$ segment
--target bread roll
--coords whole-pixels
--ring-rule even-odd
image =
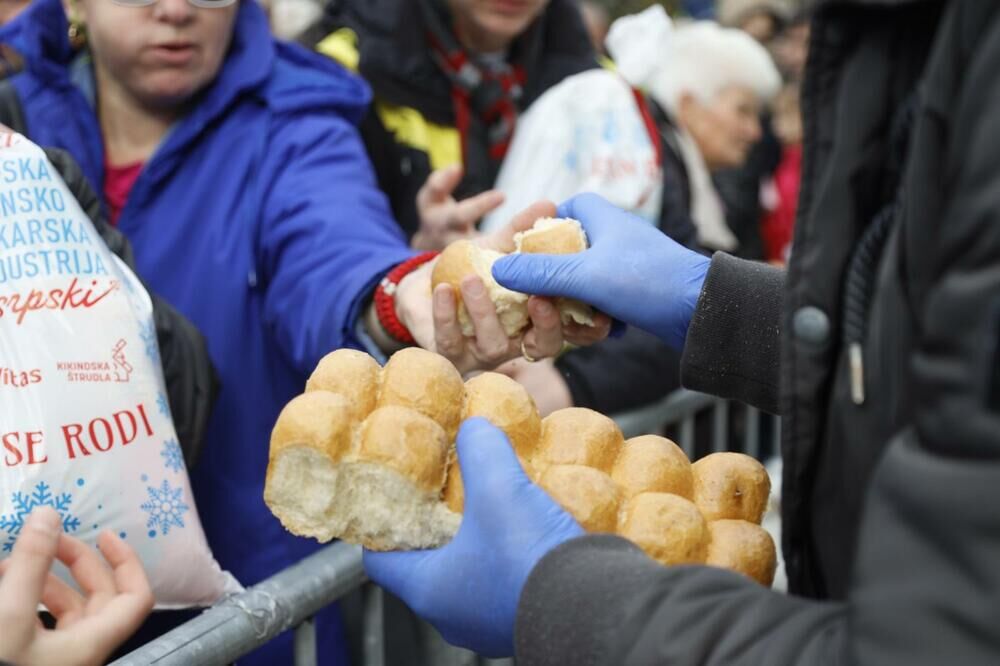
[[[722,452],[708,455],[692,465],[694,502],[709,521],[724,519],[745,520],[759,525],[766,508],[770,490],[770,480],[764,467],[752,457],[740,453]]]
[[[701,563],[706,561],[710,537],[707,523],[701,513],[691,501],[674,494],[653,492],[636,495],[625,504],[618,529],[620,535],[631,540],[652,558],[666,565]]]
[[[460,288],[462,280],[468,276],[477,276],[481,278],[496,309],[498,317],[508,337],[515,337],[531,322],[527,310],[528,295],[507,289],[498,284],[492,274],[493,263],[503,255],[498,252],[483,248],[470,240],[459,240],[449,245],[438,258],[432,271],[432,289],[441,284],[448,284],[453,288],[458,306],[458,318],[464,336],[473,337],[476,333],[462,298]],[[531,253],[564,254],[579,252],[587,248],[586,234],[577,220],[544,218],[537,221],[531,230],[515,234],[514,239],[518,252]],[[593,327],[593,310],[585,304],[569,299],[557,299],[556,304],[564,324],[572,321]]]
[[[459,240],[449,245],[438,258],[432,272],[432,289],[441,284],[448,284],[453,288],[458,308],[458,318],[463,334],[467,337],[473,337],[475,333],[473,325],[463,301],[460,287],[462,280],[468,276],[478,276],[482,280],[491,299],[495,305],[498,317],[508,337],[514,337],[529,324],[527,309],[528,295],[507,289],[499,285],[492,276],[492,264],[503,255],[494,251],[482,248],[469,240]]]
[[[586,234],[577,220],[566,218],[541,218],[535,222],[532,229],[514,234],[515,252],[542,254],[570,254],[584,251],[588,247]]]
[[[534,456],[542,427],[542,421],[536,406],[528,391],[520,384],[508,376],[492,372],[485,372],[465,382],[465,402],[461,420],[472,417],[483,417],[505,432],[510,439],[519,457],[529,459]]]
[[[454,441],[460,421],[464,395],[464,385],[460,374],[451,362],[439,355],[413,346],[394,353],[383,370],[381,389],[377,401],[377,407],[396,405],[412,408],[432,419],[444,428],[449,442]]]
[[[578,221],[567,218],[542,218],[535,223],[532,229],[514,235],[514,240],[516,248],[515,252],[522,253],[549,254],[570,254],[586,250],[588,246],[586,234]],[[573,322],[593,327],[593,311],[591,307],[577,300],[561,298],[556,301],[563,324]]]
[[[724,520],[711,521],[708,525],[710,537],[706,564],[729,569],[743,574],[767,587],[772,585],[777,563],[775,544],[770,534],[759,525],[741,520]]]
[[[439,495],[443,488],[449,452],[449,445],[446,434],[440,425],[426,416],[411,409],[397,406],[379,407],[365,420],[360,433],[357,459],[378,464],[395,471],[413,482],[417,489],[430,494]]]
[[[377,408],[364,422],[357,436],[357,453],[341,464],[336,510],[329,520],[335,527],[338,538],[376,550],[420,549],[440,546],[451,539],[459,527],[461,517],[447,509],[440,500],[449,449],[447,436],[439,424],[415,410],[398,406]]]
[[[538,443],[541,427],[541,419],[533,400],[523,386],[509,377],[497,373],[487,372],[468,380],[465,385],[465,402],[461,420],[476,416],[483,417],[505,432],[512,444],[526,472],[534,479],[534,473],[531,461]],[[457,512],[463,512],[464,490],[457,459],[449,468],[444,498],[450,510]]]
[[[350,403],[353,417],[359,422],[375,408],[381,369],[378,363],[370,355],[360,351],[345,349],[339,349],[325,356],[316,367],[306,384],[306,392],[321,390],[337,394],[345,398]]]
[[[627,440],[613,467],[611,476],[623,489],[627,499],[644,492],[662,492],[675,494],[690,500],[693,495],[693,478],[690,462],[683,450],[669,439],[654,435],[644,435]]]
[[[351,452],[355,420],[350,402],[342,396],[324,391],[313,391],[294,398],[282,411],[272,432],[264,493],[265,501],[287,530],[300,535],[315,536],[322,541],[328,541],[336,534],[327,517],[336,509],[336,491],[339,462]]]
[[[457,530],[461,517],[447,509],[440,499],[452,440],[446,428],[457,429],[464,390],[459,374],[443,357],[416,348],[395,354],[382,372],[370,357],[342,350],[328,356],[312,375],[306,393],[294,399],[282,412],[273,430],[264,499],[288,531],[324,542],[336,537],[377,550],[435,547],[447,542]],[[326,391],[319,387],[333,388],[347,395]],[[368,413],[373,405],[383,405]]]
[[[541,476],[538,483],[553,499],[577,520],[584,529],[591,532],[614,532],[621,498],[620,489],[607,474],[591,467],[580,465],[555,465],[548,468]]]
[[[624,443],[622,432],[613,420],[595,411],[584,408],[566,408],[552,413],[542,421],[542,432],[534,462],[542,474],[549,464],[570,464],[590,466],[609,474]]]

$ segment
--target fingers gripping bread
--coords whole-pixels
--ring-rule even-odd
[[[528,295],[507,289],[499,285],[492,276],[492,266],[503,254],[484,248],[469,240],[461,240],[450,244],[436,261],[432,274],[432,288],[440,284],[449,284],[453,289],[458,303],[458,319],[464,335],[471,338],[475,334],[472,323],[461,297],[460,284],[467,276],[479,276],[496,308],[499,319],[508,337],[515,337],[530,323],[527,308]],[[587,250],[587,238],[581,226],[576,220],[544,218],[536,222],[532,229],[515,235],[516,252],[554,254],[568,254]],[[569,299],[557,299],[556,303],[564,323],[574,322],[590,326],[594,326],[592,309],[583,303]]]

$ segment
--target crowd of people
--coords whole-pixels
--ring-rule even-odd
[[[783,544],[790,594],[770,591],[728,572],[700,567],[660,567],[617,536],[590,535],[525,476],[503,433],[481,420],[464,423],[456,443],[467,495],[462,527],[453,542],[433,551],[364,554],[367,573],[455,645],[528,664],[691,664],[995,663],[1000,657],[996,460],[1000,447],[1000,252],[993,104],[1000,47],[1000,15],[990,4],[959,1],[878,3],[829,1],[809,12],[789,0],[717,0],[708,20],[670,18],[660,6],[610,21],[608,5],[574,0],[339,0],[305,11],[275,39],[279,4],[242,0],[32,0],[2,6],[0,122],[44,147],[112,250],[128,259],[155,298],[159,335],[174,415],[208,542],[220,564],[248,587],[295,563],[320,546],[287,533],[262,502],[270,429],[322,356],[339,347],[360,348],[380,359],[409,344],[439,352],[464,373],[496,368],[524,384],[544,414],[575,404],[611,413],[650,402],[681,386],[752,404],[784,418]],[[140,626],[153,604],[140,561],[126,543],[107,533],[94,551],[59,530],[50,511],[35,511],[0,571],[0,663],[99,663]],[[481,280],[469,277],[460,289],[476,335],[463,336],[451,286],[431,287],[432,254],[459,238],[507,251],[514,233],[551,214],[581,220],[592,247],[575,257],[515,256],[497,261],[493,275],[502,286],[529,293],[530,327],[508,338]],[[349,663],[348,638],[335,604],[316,616],[319,664]],[[552,298],[579,298],[600,310],[595,327],[561,322]],[[240,660],[241,665],[292,663],[292,637],[287,633]],[[520,153],[565,135],[573,157],[547,145],[532,158],[565,188],[511,166]],[[598,116],[577,92],[598,84],[620,116]],[[134,639],[147,640],[189,616],[157,613]],[[607,167],[626,150],[652,156],[642,168]],[[54,559],[66,564],[79,592],[48,573]],[[40,602],[50,612],[48,629],[37,620]]]

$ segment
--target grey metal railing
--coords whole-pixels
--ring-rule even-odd
[[[695,451],[695,426],[698,415],[711,410],[711,443],[713,451],[737,451],[759,458],[761,450],[760,433],[761,413],[758,409],[705,394],[681,389],[672,393],[662,400],[638,409],[613,416],[627,438],[645,434],[661,434],[666,427],[677,426],[677,444],[693,459]],[[745,419],[741,438],[733,438],[729,427],[732,410],[744,410]],[[770,434],[773,445],[772,451],[780,451],[780,419],[775,419]]]
[[[365,666],[385,666],[383,603],[382,589],[366,583],[360,547],[337,542],[242,593],[228,598],[186,623],[114,662],[111,666],[223,666],[259,647],[286,630],[294,628],[294,666],[317,666],[316,633],[312,616],[321,609],[362,586],[362,656]],[[760,411],[693,391],[679,390],[660,401],[643,408],[613,416],[627,437],[661,433],[666,427],[677,426],[678,443],[691,458],[695,454],[696,417],[703,412],[711,410],[712,450],[736,450],[758,457],[760,449]],[[730,441],[730,418],[732,409],[746,409],[742,441]],[[468,653],[448,662],[468,664]],[[778,442],[780,423],[776,418],[772,434]],[[510,663],[506,660],[478,661],[492,665]]]
[[[240,594],[228,598],[186,623],[114,662],[112,666],[211,666],[228,664],[288,629],[296,626],[295,644],[295,666],[316,665],[315,630],[311,618],[316,612],[363,584],[366,580],[361,558],[361,547],[337,542]],[[380,664],[376,654],[381,645],[380,635],[372,647],[370,664]],[[373,593],[371,597],[373,603],[381,599]],[[378,626],[373,617],[369,626]]]

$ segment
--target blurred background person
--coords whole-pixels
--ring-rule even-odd
[[[595,0],[581,0],[579,4],[582,16],[594,51],[601,56],[607,56],[604,42],[611,24],[610,16],[606,6]]]
[[[714,174],[714,180],[724,203],[730,227],[740,243],[733,253],[747,259],[764,260],[765,254],[760,224],[764,212],[761,201],[763,187],[771,178],[781,159],[781,145],[772,128],[769,108],[764,106],[760,116],[761,136],[751,149],[746,161],[741,166],[722,170]],[[718,20],[725,26],[744,31],[773,53],[773,46],[777,38],[784,33],[793,14],[793,5],[796,0],[718,0]]]
[[[684,245],[705,252],[736,249],[738,241],[727,225],[726,212],[712,181],[712,172],[741,165],[760,134],[759,113],[780,86],[780,77],[766,50],[740,30],[722,28],[713,22],[697,22],[674,27],[661,7],[654,6],[640,14],[617,20],[607,42],[622,77],[635,88],[647,91],[646,101],[660,144],[661,185],[659,212],[654,222],[662,232]],[[502,369],[528,388],[543,414],[570,406],[588,407],[608,414],[624,411],[658,400],[680,387],[678,351],[640,329],[629,329],[621,339],[610,339],[593,346],[569,351],[554,361],[531,363],[518,359]],[[541,150],[533,160],[543,160],[540,171],[561,169],[562,155]],[[521,185],[537,197],[538,177]],[[522,200],[524,195],[504,189],[511,203]],[[539,137],[515,137],[515,141],[536,142]],[[575,191],[553,193],[557,197],[575,195]]]
[[[363,83],[329,59],[272,38],[266,16],[257,3],[228,0],[80,1],[37,0],[0,33],[0,38],[24,56],[25,68],[9,80],[33,142],[69,151],[98,193],[111,222],[131,241],[139,274],[202,331],[222,385],[205,437],[208,443],[191,478],[206,536],[219,562],[245,585],[252,585],[318,550],[319,544],[288,534],[262,500],[270,433],[279,411],[302,387],[321,357],[336,348],[351,345],[379,354],[419,340],[428,348],[437,346],[465,371],[499,350],[491,365],[520,354],[519,341],[494,336],[485,347],[471,339],[438,337],[429,286],[429,264],[418,267],[378,188],[356,126],[370,97]],[[321,663],[346,663],[348,656],[335,605],[316,615]],[[241,660],[242,664],[291,662],[292,638],[289,632]],[[372,302],[376,287],[389,271],[405,263],[395,291],[380,318]],[[558,315],[549,314],[543,346],[553,355],[562,345]],[[444,321],[455,323],[454,299],[437,302]],[[495,312],[484,294],[485,325],[500,329]],[[546,355],[528,338],[525,353]]]
[[[792,0],[716,0],[716,19],[723,26],[742,30],[763,45],[768,45],[784,28],[792,13]]]
[[[776,265],[786,265],[790,252],[797,209],[801,171],[803,130],[799,102],[800,90],[798,84],[790,83],[785,85],[773,101],[772,124],[782,146],[781,159],[771,180],[766,184],[763,196],[766,211],[761,223],[761,234],[764,245],[765,260]]]
[[[391,0],[379,4],[361,0],[339,0],[328,4],[324,20],[305,37],[321,52],[358,71],[373,89],[374,101],[360,128],[381,187],[404,233],[421,249],[437,249],[454,239],[472,234],[479,219],[503,200],[499,194],[491,191],[515,130],[519,114],[526,109],[548,88],[570,75],[598,66],[576,0],[528,0],[510,5],[479,0]]]
[[[775,37],[769,46],[777,65],[786,81],[800,83],[804,76],[810,41],[810,12],[806,9],[798,9],[789,19],[786,26]]]

